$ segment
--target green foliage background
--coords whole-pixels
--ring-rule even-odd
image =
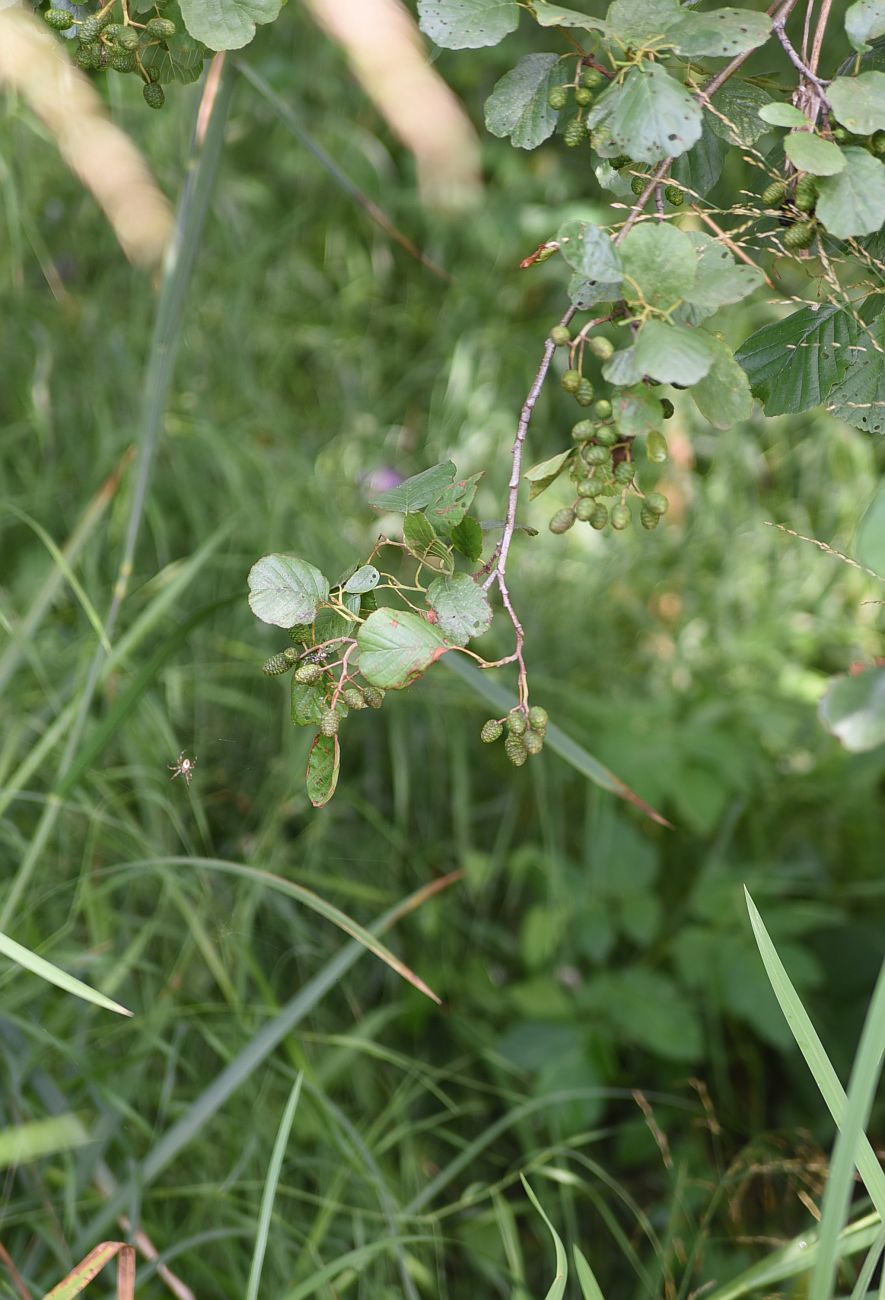
[[[817,1194],[829,1127],[766,984],[746,920],[741,885],[748,885],[838,1067],[846,1074],[881,954],[881,750],[850,756],[819,726],[816,705],[830,677],[876,654],[881,589],[871,578],[768,526],[770,520],[848,551],[881,469],[882,444],[818,413],[714,432],[686,405],[675,417],[674,510],[655,536],[550,538],[545,528],[556,490],[527,509],[541,536],[518,540],[513,581],[526,622],[534,692],[557,723],[667,815],[672,831],[640,819],[551,754],[519,774],[476,741],[486,706],[441,665],[416,690],[350,722],[337,801],[317,816],[301,789],[307,742],[287,724],[285,691],[257,670],[278,645],[245,606],[245,573],[260,553],[293,550],[330,573],[360,557],[376,532],[365,476],[389,466],[406,475],[451,455],[464,475],[488,466],[479,512],[500,516],[514,423],[547,330],[562,312],[562,269],[515,267],[566,215],[587,215],[579,163],[551,146],[527,157],[484,135],[487,200],[467,221],[433,218],[419,208],[409,167],[327,41],[293,8],[247,55],[335,159],[454,279],[445,286],[372,226],[244,81],[237,88],[218,185],[187,308],[182,349],[123,626],[124,654],[100,693],[96,724],[160,645],[200,608],[209,610],[146,682],[135,709],[71,794],[8,933],[135,1011],[124,1023],[9,968],[2,975],[3,1120],[8,1124],[75,1111],[94,1142],[23,1167],[5,1186],[3,1241],[35,1293],[48,1288],[96,1241],[98,1160],[128,1189],[122,1203],[199,1295],[244,1295],[265,1171],[295,1070],[306,1075],[272,1221],[263,1285],[267,1295],[540,1296],[551,1276],[548,1243],[517,1182],[526,1169],[561,1229],[584,1244],[603,1283],[633,1293],[723,1279],[811,1220],[797,1193]],[[6,362],[0,396],[4,627],[14,628],[54,568],[34,521],[61,547],[130,444],[154,300],[24,109],[10,101],[0,140],[4,237],[0,260]],[[52,784],[64,735],[39,745],[80,690],[96,638],[84,602],[102,615],[110,597],[130,503],[129,473],[75,564],[83,596],[63,585],[3,692],[0,761],[2,879],[14,879]],[[443,1013],[367,955],[340,977],[268,1058],[258,1059],[255,1037],[343,946],[340,933],[257,881],[219,873],[206,860],[238,861],[311,887],[364,924],[440,874],[460,869],[464,879],[397,925],[386,940],[446,1001]],[[168,193],[178,192],[198,89],[176,88],[163,115],[146,115],[137,89],[114,87],[114,113],[144,146]],[[522,38],[507,50],[444,55],[440,66],[475,116]],[[551,385],[535,415],[533,460],[554,454],[575,415],[567,397]],[[215,1114],[205,1092],[241,1052],[254,1064]],[[373,1247],[351,1276],[298,1291],[323,1266],[359,1247]],[[199,757],[193,787],[169,783],[168,765],[183,748]],[[160,1159],[164,1134],[189,1114],[194,1129],[169,1164]],[[752,304],[742,309],[735,345],[766,320]],[[649,1098],[654,1126],[638,1110],[632,1089]],[[148,1267],[142,1294],[166,1294]]]

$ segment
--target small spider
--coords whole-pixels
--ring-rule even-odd
[[[177,763],[167,765],[172,771],[172,777],[169,779],[174,779],[179,776],[184,777],[187,785],[190,786],[193,776],[193,772],[197,762],[196,756],[192,759],[187,756],[185,751],[181,751]]]

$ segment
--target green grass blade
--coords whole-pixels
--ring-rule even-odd
[[[303,1074],[299,1073],[292,1088],[279,1126],[268,1169],[261,1203],[255,1244],[246,1293],[246,1300],[257,1300],[275,1198],[281,1170],[302,1088]]]
[[[568,1277],[568,1260],[562,1241],[529,1184],[525,1177],[521,1175],[521,1182],[531,1202],[543,1220],[549,1231],[553,1240],[555,1252],[556,1271],[554,1279],[546,1295],[545,1300],[561,1300],[564,1295]]]
[[[856,1283],[851,1294],[850,1300],[861,1300],[869,1290],[873,1275],[885,1249],[885,1230],[881,1230],[871,1247],[858,1275]]]
[[[865,1134],[882,1066],[883,1052],[885,1048],[885,963],[883,963],[866,1018],[851,1073],[844,1116],[839,1128],[823,1199],[818,1255],[811,1281],[809,1300],[828,1300],[833,1293],[837,1261],[835,1253],[839,1235],[848,1216],[854,1178],[854,1166],[859,1163],[859,1145]]]
[[[0,1133],[0,1169],[20,1165],[81,1146],[92,1140],[77,1115],[67,1113],[40,1120],[23,1123]]]
[[[573,1250],[576,1271],[581,1288],[583,1300],[604,1300],[603,1293],[587,1260],[579,1248],[574,1245]]]
[[[132,1015],[131,1011],[105,996],[4,934],[0,932],[0,954],[42,979],[73,995],[102,1008],[128,1017]]]
[[[660,825],[670,826],[669,822],[589,752],[554,724],[549,724],[545,741],[546,747],[556,753],[580,773],[602,788],[631,803]],[[518,701],[515,695],[491,679],[488,674],[475,667],[455,653],[444,656],[441,662],[502,714],[516,706]]]
[[[845,1092],[806,1011],[779,958],[758,911],[746,888],[745,895],[752,928],[773,991],[799,1048],[838,1128],[842,1128],[846,1118],[847,1101]],[[885,1220],[885,1174],[868,1140],[861,1133],[855,1154],[856,1165],[880,1218]]]
[[[375,1240],[345,1253],[322,1267],[303,1282],[283,1294],[282,1300],[305,1300],[345,1273],[352,1272],[355,1276],[379,1253],[396,1250],[410,1244],[438,1245],[438,1239],[430,1235],[409,1235]],[[344,1294],[343,1286],[337,1294]]]

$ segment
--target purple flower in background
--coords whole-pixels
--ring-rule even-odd
[[[359,480],[362,488],[366,496],[372,495],[389,490],[400,485],[404,480],[403,475],[389,466],[383,466],[361,474]]]

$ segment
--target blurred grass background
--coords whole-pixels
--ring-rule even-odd
[[[333,45],[293,9],[245,55],[338,163],[453,280],[443,284],[370,222],[243,79],[236,87],[218,182],[185,312],[180,355],[114,661],[93,709],[93,727],[186,619],[208,610],[145,683],[134,710],[70,793],[7,932],[136,1012],[122,1023],[12,968],[2,971],[3,1123],[76,1113],[92,1141],[9,1172],[3,1187],[3,1243],[35,1294],[56,1282],[109,1228],[107,1203],[144,1229],[197,1296],[245,1295],[259,1205],[274,1138],[297,1070],[305,1079],[276,1198],[263,1275],[268,1296],[538,1296],[550,1278],[549,1247],[517,1181],[526,1169],[561,1229],[591,1252],[597,1277],[620,1294],[682,1294],[729,1276],[814,1219],[831,1129],[773,1000],[747,924],[741,886],[747,883],[843,1077],[847,1072],[882,952],[882,750],[851,757],[819,726],[815,708],[829,676],[877,653],[880,594],[873,580],[764,524],[771,519],[846,551],[881,470],[881,446],[820,414],[768,420],[716,434],[685,404],[671,423],[670,515],[656,535],[550,537],[555,490],[527,509],[541,536],[517,542],[513,585],[526,623],[534,696],[563,728],[664,812],[674,829],[656,828],[550,755],[519,774],[477,740],[485,706],[446,670],[348,724],[339,794],[319,816],[302,793],[306,738],[288,725],[286,690],[258,670],[278,644],[245,605],[245,573],[260,553],[288,549],[333,572],[365,553],[377,523],[365,502],[364,477],[386,466],[408,475],[450,455],[465,475],[486,467],[479,512],[499,517],[514,424],[547,330],[562,312],[564,277],[554,263],[524,274],[515,268],[586,189],[579,162],[554,146],[525,156],[483,135],[487,193],[468,217],[436,217],[420,208],[409,157],[394,144]],[[130,467],[103,512],[85,512],[132,446],[156,295],[144,274],[128,268],[93,203],[65,173],[38,123],[10,96],[0,134],[0,282],[5,360],[0,396],[0,622],[11,634],[57,568],[37,524],[61,547],[82,528],[73,585],[61,583],[3,686],[0,761],[2,880],[12,881],[40,822],[115,579],[131,504]],[[364,923],[452,869],[464,879],[399,922],[386,940],[446,1001],[442,1013],[367,955],[333,967],[343,936],[257,881],[220,874],[211,860],[238,861],[306,884]],[[143,148],[168,195],[180,191],[199,88],[175,89],[163,114],[148,114],[136,89],[111,84],[112,112]],[[482,99],[515,52],[447,55],[438,64],[480,124]],[[573,404],[552,384],[538,405],[530,459],[555,453],[575,418]],[[167,771],[181,749],[199,757],[190,791]],[[321,1269],[356,1249],[355,1269],[324,1283]],[[741,314],[741,338],[766,319],[752,304]],[[149,1267],[139,1294],[169,1294]],[[271,1053],[260,1035],[276,1024],[281,1041]]]

